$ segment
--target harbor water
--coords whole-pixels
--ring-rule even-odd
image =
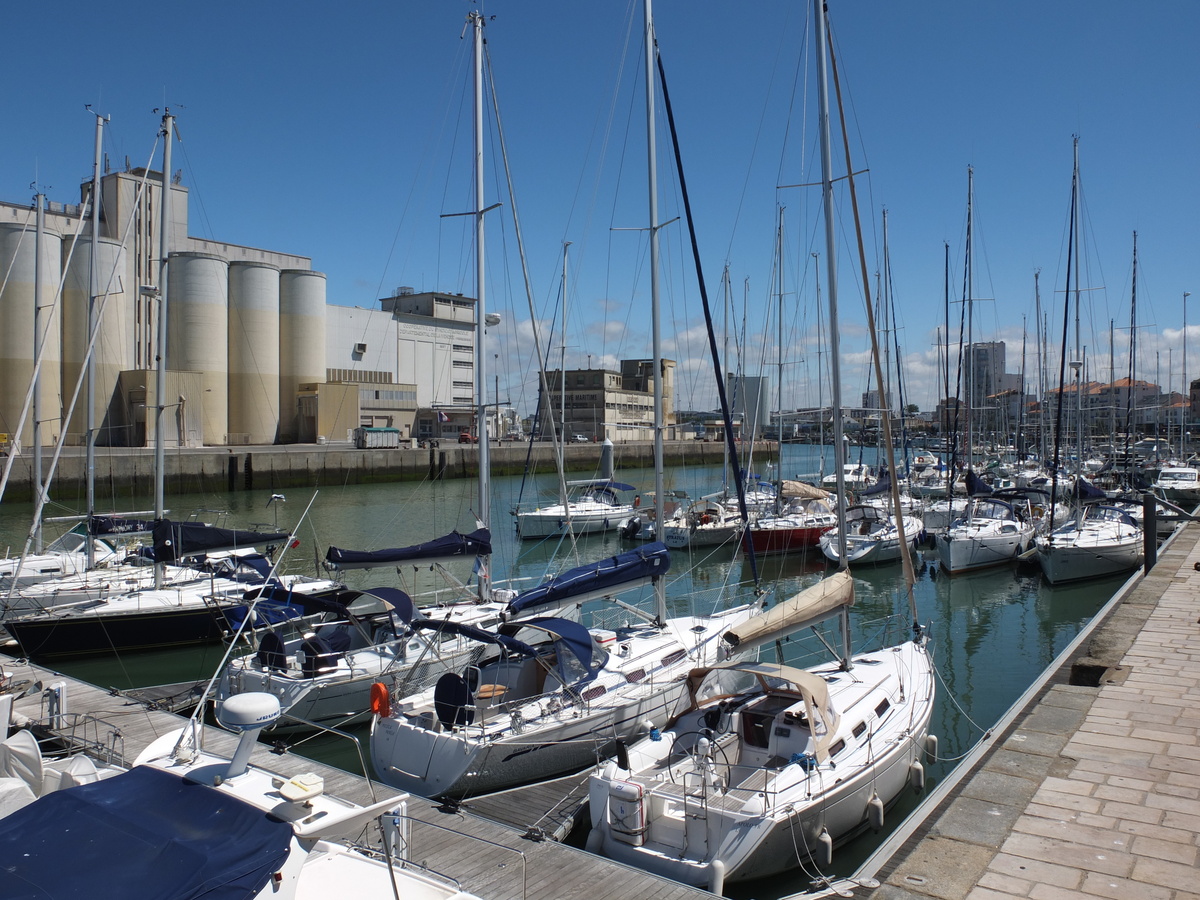
[[[1006,567],[951,578],[940,572],[933,550],[920,551],[914,593],[918,619],[931,635],[938,675],[937,700],[931,731],[939,737],[941,759],[928,768],[927,786],[932,786],[979,740],[1115,592],[1125,577],[1052,587],[1036,571]],[[377,549],[417,543],[454,530],[473,531],[479,504],[475,480],[289,488],[285,500],[273,500],[269,490],[213,495],[170,495],[171,518],[224,519],[231,526],[295,527],[300,546],[287,550],[281,567],[288,572],[326,575],[319,565],[329,547]],[[824,576],[827,567],[818,549],[804,556],[762,558],[755,567],[742,553],[729,549],[673,552],[667,590],[670,613],[701,612],[746,601],[761,591],[771,606]],[[511,475],[492,480],[492,579],[523,589],[565,568],[618,553],[630,547],[615,532],[581,538],[573,545],[556,540],[519,541],[511,510],[553,500],[558,488],[553,475],[526,481]],[[223,646],[117,656],[113,653],[54,663],[58,670],[101,686],[122,689],[210,677],[220,664]],[[856,603],[852,611],[854,644],[866,648],[907,632],[911,621],[899,564],[855,571]],[[352,586],[399,585],[415,595],[451,595],[457,587],[435,573],[379,569],[348,575]],[[798,477],[832,469],[828,455],[822,467],[818,446],[784,445],[778,469],[754,472],[765,479]],[[720,466],[669,469],[665,487],[694,499],[721,488]],[[19,554],[29,528],[30,506],[5,504],[0,510],[0,549]],[[348,742],[321,735],[295,747],[299,752],[357,771],[357,754]],[[815,873],[797,871],[770,882],[751,883],[733,893],[740,897],[777,897],[806,889]],[[868,834],[835,852],[835,875],[849,875],[882,837]],[[785,662],[804,666],[827,659],[827,651],[813,640],[796,639],[780,647]],[[98,499],[99,512],[147,509],[147,495]],[[653,470],[618,468],[617,479],[645,492],[653,489]],[[886,816],[885,828],[895,825],[918,800],[910,791]],[[622,599],[648,607],[652,599],[648,590]],[[79,512],[79,506],[59,503],[47,516]],[[366,721],[350,729],[367,746]],[[472,578],[470,566],[452,574],[465,583]],[[584,612],[601,616],[611,611],[590,606]],[[874,462],[874,451],[866,450],[862,461]],[[46,525],[46,541],[54,536],[53,526]]]

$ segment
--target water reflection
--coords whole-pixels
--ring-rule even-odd
[[[920,554],[914,591],[919,621],[930,629],[940,681],[932,731],[939,736],[944,760],[928,769],[927,784],[932,787],[1005,711],[1123,582],[1122,578],[1055,587],[1044,584],[1037,573],[1021,573],[1008,567],[950,578],[941,572],[933,555]],[[303,544],[284,559],[286,571],[314,574],[329,545],[371,550],[410,544],[456,529],[473,530],[478,502],[475,482],[464,480],[323,488],[299,533]],[[557,571],[627,550],[615,533],[568,541],[518,541],[508,512],[521,490],[520,477],[494,479],[492,577],[526,588]],[[667,592],[674,615],[744,602],[755,591],[749,561],[732,548],[674,553]],[[208,677],[222,653],[216,647],[62,662],[62,671],[106,687],[119,688]],[[854,572],[856,592],[852,629],[856,646],[868,646],[903,635],[911,625],[898,564]],[[225,508],[234,523],[290,524],[301,514],[312,492],[292,489],[283,510],[267,509],[270,489],[218,496],[179,496],[170,498],[173,515],[183,519],[192,508]],[[825,575],[825,561],[819,552],[759,559],[760,585],[771,605],[786,598]],[[354,585],[398,584],[415,594],[451,588],[436,569],[349,573]],[[719,465],[673,470],[668,487],[698,497],[717,489],[722,479]],[[0,508],[0,546],[21,547],[28,527],[29,506]],[[304,744],[299,751],[354,770],[358,759],[352,748],[322,736]],[[828,648],[809,636],[799,636],[780,647],[784,661],[804,666],[828,657]],[[800,872],[766,883],[746,885],[736,895],[763,898],[801,890],[809,880]],[[848,874],[877,844],[880,837],[869,835],[835,853],[836,874]],[[818,469],[813,448],[787,446],[781,471],[789,476]],[[646,489],[654,479],[650,470],[622,470],[619,478]],[[886,816],[889,828],[918,800],[907,794],[901,805]],[[525,491],[553,490],[554,477],[540,476]],[[124,498],[117,506],[123,509],[145,507],[146,498]],[[471,579],[470,563],[452,572],[464,585]],[[626,599],[649,604],[650,589]],[[365,742],[366,726],[354,730]],[[836,635],[825,637],[836,648]]]

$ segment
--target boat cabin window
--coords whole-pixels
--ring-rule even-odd
[[[644,679],[646,675],[646,672],[644,668],[640,668],[626,673],[625,678],[628,683],[637,683]]]
[[[830,748],[829,752],[831,757],[840,753],[844,750],[846,745],[844,740],[838,739]]]
[[[586,702],[588,702],[597,699],[605,694],[608,689],[603,685],[595,685],[582,692],[581,698]]]
[[[861,737],[862,734],[866,731],[866,727],[865,722],[860,722],[853,728],[852,733],[855,738]]]
[[[680,660],[686,655],[686,650],[680,649],[668,655],[661,660],[661,665],[665,667],[672,665]]]
[[[875,707],[875,712],[878,717],[882,717],[890,708],[890,701],[885,698]]]

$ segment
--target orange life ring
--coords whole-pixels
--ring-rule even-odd
[[[382,718],[390,716],[390,693],[386,685],[380,682],[376,682],[371,685],[369,696],[369,705],[372,713]]]
[[[700,524],[705,524],[705,525],[709,524],[713,520],[709,514],[703,514],[700,518]]]

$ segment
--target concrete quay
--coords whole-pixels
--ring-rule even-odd
[[[969,774],[940,801],[903,845],[887,850],[873,876],[883,883],[868,894],[856,888],[855,894],[877,900],[1081,900],[1099,898],[1130,900],[1200,900],[1200,586],[1200,523],[1187,525],[1161,550],[1155,569],[1128,585],[1105,611],[1103,620],[1009,724],[1002,724]]]
[[[439,446],[389,449],[359,449],[347,444],[304,444],[185,448],[169,448],[165,455],[164,487],[168,495],[174,494],[393,482],[451,478],[472,478],[478,476],[478,447],[441,441]],[[122,496],[134,491],[149,493],[154,477],[154,450],[142,448],[98,448],[95,455],[96,496]],[[532,472],[549,473],[556,470],[553,444],[503,442],[490,447],[490,472],[494,475],[522,474],[527,461]],[[82,447],[65,448],[51,486],[51,498],[66,503],[83,495],[87,468]],[[684,440],[666,442],[663,457],[667,466],[722,465],[725,446],[719,442]],[[614,465],[617,471],[654,467],[652,440],[615,444]],[[15,460],[5,499],[14,502],[32,501],[32,456],[28,448]],[[564,446],[564,464],[570,472],[595,472],[601,451],[598,444],[573,444]],[[753,453],[758,464],[779,460],[777,442],[755,442]],[[47,468],[52,450],[43,457]]]

